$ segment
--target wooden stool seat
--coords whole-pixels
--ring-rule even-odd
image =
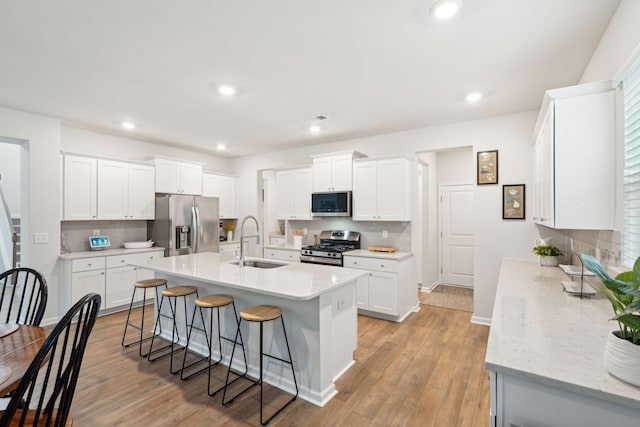
[[[148,279],[137,281],[134,285],[135,287],[140,288],[146,288],[157,287],[162,286],[167,284],[167,280],[165,279],[158,279],[152,278],[154,279]]]
[[[283,311],[279,307],[270,305],[257,305],[247,307],[240,312],[240,315],[244,320],[261,322],[273,320],[281,316]]]
[[[197,287],[193,286],[175,286],[163,290],[162,293],[163,296],[172,297],[178,297],[185,296],[197,293]]]
[[[213,308],[225,306],[231,304],[234,300],[233,296],[221,294],[211,294],[198,298],[195,303],[197,306],[205,308]]]

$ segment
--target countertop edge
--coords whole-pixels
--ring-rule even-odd
[[[102,250],[90,251],[73,252],[65,254],[60,254],[57,258],[64,260],[70,260],[88,258],[104,256],[113,256],[140,253],[160,251],[164,251],[166,249],[163,247],[159,247],[154,246],[147,248],[138,248],[134,249],[118,248],[106,249]]]

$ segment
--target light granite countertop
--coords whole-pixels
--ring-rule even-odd
[[[130,254],[150,252],[160,251],[164,251],[165,247],[157,247],[153,246],[148,248],[130,249],[121,248],[98,250],[89,251],[73,252],[59,255],[59,259],[68,260],[79,259],[96,257],[103,256],[125,255]]]
[[[339,267],[268,260],[263,261],[281,263],[282,267],[266,269],[250,267],[241,268],[237,265],[232,264],[228,257],[221,256],[217,253],[198,253],[196,254],[168,257],[131,264],[132,265],[152,270],[157,273],[219,285],[242,289],[248,291],[295,300],[309,300],[347,284],[367,274],[361,270]]]
[[[640,388],[624,383],[609,374],[603,364],[604,349],[608,334],[617,328],[617,323],[608,320],[614,315],[610,304],[600,293],[590,299],[583,299],[563,293],[560,281],[571,279],[557,267],[543,267],[532,261],[503,259],[499,278],[485,359],[485,364],[488,369],[589,396],[640,409]]]
[[[266,249],[278,249],[294,251],[300,251],[301,247],[294,246],[293,244],[287,244],[289,243],[285,244],[270,244],[264,245],[265,250]]]

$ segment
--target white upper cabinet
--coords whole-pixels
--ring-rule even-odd
[[[277,171],[276,175],[277,183],[277,213],[279,219],[307,220],[312,219],[311,212],[311,197],[312,173],[309,167]]]
[[[352,181],[353,159],[363,157],[363,154],[355,151],[329,154],[313,157],[313,167],[312,171],[313,181],[312,188],[313,192],[344,191],[351,191],[353,187]]]
[[[614,226],[615,206],[615,93],[610,82],[599,82],[546,91],[534,135],[534,200],[533,219],[535,223],[559,229],[609,230]]]
[[[411,182],[411,168],[412,162],[405,156],[390,157],[374,159],[356,159],[353,163],[353,220],[382,221],[411,221],[411,200],[410,196]]]
[[[202,165],[193,163],[186,163],[172,160],[162,159],[155,159],[156,172],[155,177],[155,192],[160,193],[202,195],[203,176]]]
[[[65,155],[64,160],[63,183],[63,220],[95,220],[97,217],[97,160],[93,158],[70,155]]]
[[[148,165],[134,164],[117,161],[98,159],[98,219],[108,220],[129,219],[154,219],[155,184],[154,179],[154,168]]]
[[[219,213],[220,219],[231,219],[238,218],[237,209],[237,178],[235,177],[217,174],[204,173],[203,176],[203,182],[202,195],[206,197],[215,197],[219,198]]]

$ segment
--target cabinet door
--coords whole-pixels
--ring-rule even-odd
[[[203,174],[203,182],[202,195],[205,197],[220,197],[221,190],[220,189],[221,179],[220,181],[220,176],[212,174]]]
[[[353,206],[352,220],[377,220],[377,165],[375,161],[367,161],[365,162],[355,162],[353,170],[353,198],[352,202]]]
[[[534,198],[535,202],[534,213],[534,221],[539,224],[554,227],[554,111],[553,104],[551,104],[546,115],[542,126],[536,140],[536,144],[534,148]]]
[[[356,297],[357,307],[363,309],[369,309],[369,287],[370,275],[358,278],[356,282]]]
[[[180,162],[162,159],[156,159],[155,164],[155,192],[160,193],[179,193],[180,177]]]
[[[129,183],[128,204],[129,208],[128,219],[155,219],[155,170],[152,166],[133,164],[129,164]]]
[[[400,221],[409,220],[407,186],[410,186],[410,182],[407,182],[409,162],[404,159],[390,159],[377,161],[377,179],[374,181],[377,183],[376,210],[378,220],[395,221]]]
[[[311,168],[306,168],[297,170],[295,172],[293,199],[294,204],[293,209],[293,219],[311,219],[311,189],[312,183]]]
[[[295,178],[294,171],[289,170],[287,171],[281,171],[277,172],[277,213],[278,219],[290,219],[293,217],[294,203],[293,199]]]
[[[129,199],[128,195],[129,185],[129,164],[122,162],[98,159],[97,163],[98,167],[98,219],[105,220],[129,219],[128,208]]]
[[[73,304],[88,293],[97,293],[102,297],[100,309],[105,309],[105,269],[100,270],[85,271],[72,273],[71,278],[71,296],[72,300],[71,303]]]
[[[332,191],[332,159],[330,156],[313,158],[312,175],[312,188],[313,192],[323,192]]]
[[[369,281],[369,304],[370,310],[391,315],[398,315],[398,279],[396,273],[372,272]]]
[[[200,165],[185,163],[180,163],[180,194],[202,195],[202,166]]]
[[[76,156],[64,155],[64,220],[97,220],[97,159]]]
[[[219,213],[221,219],[237,218],[237,179],[232,177],[223,177],[220,177]]]
[[[134,284],[137,280],[138,276],[138,268],[130,266],[126,266],[124,267],[110,268],[106,269],[105,302],[106,309],[130,304]]]
[[[352,189],[353,172],[352,167],[352,154],[344,154],[342,155],[336,155],[332,157],[332,177],[333,191],[351,191]]]

